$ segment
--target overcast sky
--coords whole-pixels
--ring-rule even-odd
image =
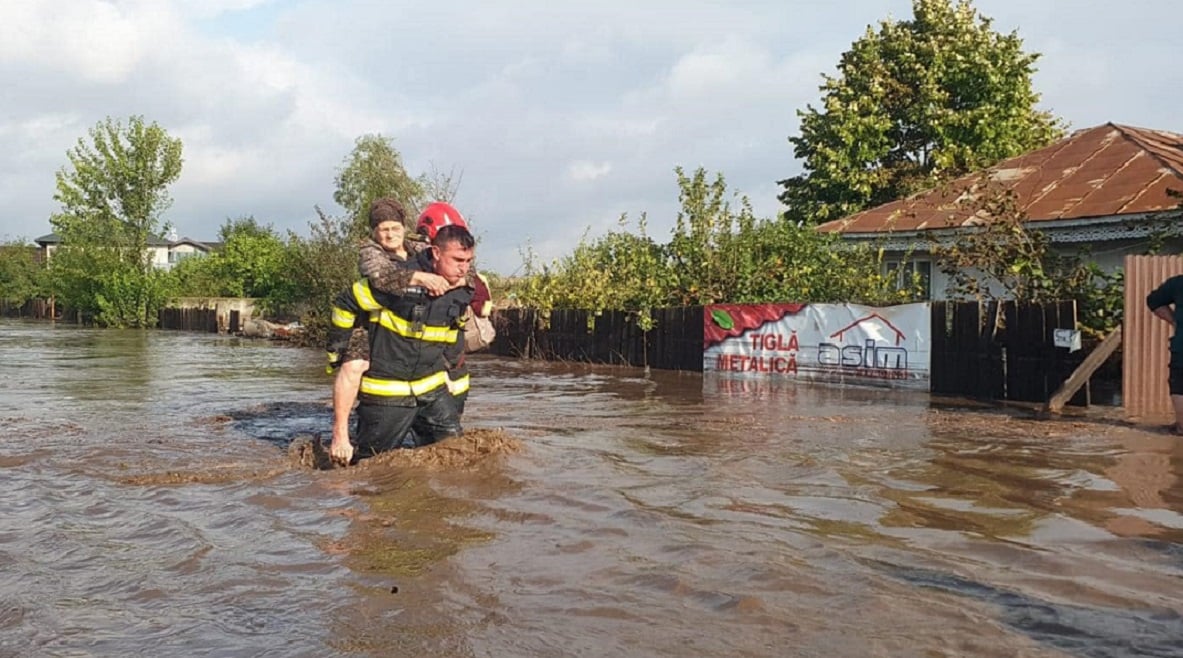
[[[870,23],[911,16],[910,0],[600,0],[596,2],[307,0],[1,0],[0,16],[0,238],[31,239],[51,231],[55,172],[67,164],[66,152],[102,118],[142,115],[184,141],[184,165],[167,216],[181,236],[212,241],[226,219],[247,216],[306,236],[317,205],[336,215],[333,178],[359,135],[390,135],[412,174],[433,169],[463,173],[456,204],[473,222],[480,267],[509,275],[519,268],[525,244],[547,261],[569,253],[587,229],[593,236],[615,228],[620,214],[648,213],[650,235],[666,242],[678,209],[674,166],[722,172],[733,190],[747,195],[761,217],[779,213],[776,181],[800,172],[787,139],[799,129],[795,111],[819,99],[818,85]],[[1183,67],[1178,66],[1183,4],[1172,0],[978,0],[974,5],[1002,31],[1017,30],[1028,50],[1043,53],[1034,82],[1043,103],[1077,130],[1109,121],[1183,133]]]

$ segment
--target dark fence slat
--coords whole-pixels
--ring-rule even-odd
[[[606,311],[595,317],[592,329],[588,329],[589,312],[572,309],[555,309],[549,312],[549,327],[539,327],[538,310],[522,308],[498,309],[493,318],[498,334],[490,348],[491,353],[509,357],[592,362],[664,369],[702,371],[702,307],[682,307],[649,310],[656,326],[648,332],[641,331],[636,314],[620,311]]]
[[[158,321],[160,328],[164,329],[188,331],[199,331],[218,334],[219,330],[216,309],[178,308],[170,307],[159,309],[158,314]]]

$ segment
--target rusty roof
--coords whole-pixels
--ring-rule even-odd
[[[964,176],[946,185],[819,225],[818,231],[846,233],[870,233],[925,230],[969,225],[983,221],[975,212],[973,200],[980,194],[985,174],[992,185],[1013,191],[1016,204],[1033,221],[1086,219],[1161,211],[1179,207],[1180,199],[1167,195],[1167,189],[1183,191],[1183,135],[1161,131],[1108,123],[1076,132],[1052,145],[1003,161],[985,171]]]

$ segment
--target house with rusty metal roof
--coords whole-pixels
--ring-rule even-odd
[[[958,235],[990,221],[980,197],[985,194],[1007,193],[1026,224],[1045,233],[1052,247],[1062,253],[1087,251],[1091,259],[1107,271],[1121,267],[1125,255],[1145,253],[1147,247],[1167,230],[1183,225],[1182,198],[1172,195],[1171,191],[1183,193],[1183,134],[1108,123],[1075,132],[1065,139],[932,189],[817,226],[819,231],[838,233],[845,241],[870,242],[883,248],[887,260],[905,273],[918,272],[930,282],[930,298],[943,299],[949,279],[934,267],[929,252],[933,240],[956,240]],[[1167,240],[1168,251],[1183,251],[1183,241],[1175,237]]]

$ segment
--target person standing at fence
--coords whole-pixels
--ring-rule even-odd
[[[1146,303],[1153,314],[1169,324],[1175,329],[1170,342],[1170,359],[1168,365],[1168,375],[1169,391],[1175,415],[1175,422],[1171,427],[1171,433],[1183,436],[1183,327],[1183,275],[1177,275],[1169,278],[1147,296]]]

